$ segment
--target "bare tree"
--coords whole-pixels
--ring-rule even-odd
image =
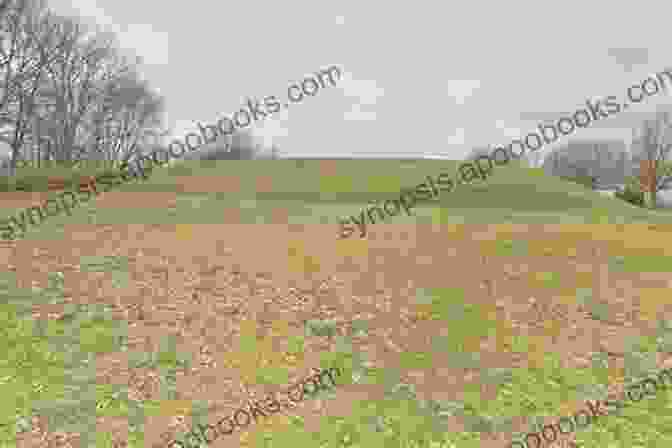
[[[672,117],[668,110],[657,113],[653,119],[645,120],[642,125],[641,143],[642,145],[642,158],[646,161],[647,167],[645,172],[640,173],[640,182],[644,191],[645,202],[648,207],[652,208],[656,208],[656,193],[666,187],[672,180],[670,174],[663,171],[663,162],[669,159],[670,150],[672,150]]]
[[[87,35],[84,26],[75,19],[62,17],[60,25],[62,32],[60,37],[63,47],[62,55],[55,64],[46,67],[47,79],[44,96],[49,98],[53,106],[53,135],[56,158],[63,161],[72,159],[72,151],[78,144],[78,133],[85,118],[100,97],[100,82],[104,75],[105,61],[114,54],[111,42],[103,42],[104,37]]]
[[[56,37],[58,33],[57,26],[42,0],[18,0],[9,7],[1,18],[2,28],[6,33],[0,40],[0,70],[2,94],[0,98],[0,138],[11,146],[11,170],[13,174],[19,154],[26,140],[30,138],[33,118],[39,105],[43,87],[45,69],[55,62],[59,55],[60,48]]]
[[[45,0],[0,0],[0,141],[7,143],[11,153],[11,175],[15,173],[17,160],[32,156],[37,149],[37,159],[68,161],[93,157],[114,160],[127,160],[144,145],[147,132],[159,135],[166,135],[160,124],[164,108],[164,99],[143,80],[138,72],[139,58],[134,61],[121,55],[113,35],[85,25],[80,19],[57,15],[47,8]]]
[[[162,123],[161,117],[164,111],[164,99],[156,93],[151,90],[146,82],[140,80],[135,73],[129,73],[107,86],[105,94],[105,106],[95,120],[97,126],[95,136],[100,139],[102,130],[104,145],[98,150],[103,150],[105,160],[128,160],[142,150],[153,149],[146,142],[145,136],[149,134],[164,136],[168,133],[160,127]]]

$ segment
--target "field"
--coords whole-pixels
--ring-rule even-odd
[[[457,162],[370,160],[263,161],[189,162],[156,171],[148,181],[126,185],[28,231],[22,240],[0,242],[0,312],[2,339],[0,354],[0,447],[68,447],[166,447],[197,423],[212,423],[270,392],[279,391],[311,374],[311,368],[337,366],[344,370],[335,387],[212,443],[217,447],[387,448],[396,447],[505,448],[511,441],[586,407],[585,401],[620,392],[629,380],[672,366],[672,212],[643,210],[534,170],[514,166],[497,168],[492,177],[416,207],[414,218],[402,215],[369,227],[367,238],[337,239],[338,217],[357,214],[371,200],[397,196],[401,187],[413,187],[429,175],[456,171]],[[562,438],[587,447],[672,447],[669,388]],[[9,216],[54,193],[0,192],[1,217]]]

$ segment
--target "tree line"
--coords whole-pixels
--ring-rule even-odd
[[[161,139],[169,133],[164,127],[165,100],[141,75],[142,58],[122,53],[114,34],[84,22],[81,18],[58,14],[48,7],[46,0],[0,0],[0,141],[10,148],[10,154],[5,161],[10,175],[16,174],[17,162],[22,161],[31,166],[39,165],[40,161],[56,161],[72,167],[79,161],[90,160],[121,162],[130,160],[161,145]]]
[[[139,71],[141,59],[122,54],[113,34],[83,22],[81,18],[58,15],[48,7],[45,0],[0,0],[0,125],[0,139],[11,147],[11,167],[13,175],[17,160],[29,159],[71,161],[82,159],[115,160],[128,160],[139,148],[140,140],[148,134],[159,135],[165,134],[161,120],[165,101],[142,77]]]

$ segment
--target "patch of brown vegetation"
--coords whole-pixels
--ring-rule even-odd
[[[289,357],[283,344],[288,335],[302,335],[307,319],[335,319],[340,335],[348,334],[351,321],[360,318],[370,319],[370,336],[353,338],[353,347],[377,367],[399,368],[399,353],[431,350],[432,339],[451,330],[413,301],[416,288],[463,288],[470,303],[481,305],[498,325],[493,337],[469,342],[481,353],[482,368],[538,366],[545,351],[560,354],[564,368],[585,369],[590,353],[602,350],[621,354],[628,339],[652,333],[651,319],[672,310],[660,293],[670,280],[670,273],[641,275],[612,272],[605,267],[613,250],[624,250],[614,235],[592,229],[537,225],[511,226],[480,225],[462,226],[399,225],[389,224],[374,226],[367,240],[335,240],[334,225],[247,225],[234,223],[191,226],[191,231],[177,238],[174,225],[71,226],[65,239],[58,241],[20,241],[5,245],[0,252],[0,262],[16,272],[23,288],[35,284],[45,286],[47,272],[65,272],[66,298],[73,303],[103,302],[113,307],[119,318],[129,322],[129,350],[154,349],[169,335],[178,336],[178,351],[193,354],[197,361],[189,370],[178,373],[178,401],[166,404],[163,415],[149,417],[145,429],[146,446],[165,446],[175,433],[184,433],[190,426],[187,403],[196,399],[210,403],[213,418],[227,416],[251,399],[259,399],[276,388],[255,384],[255,370],[268,361],[287,369],[293,382],[304,378],[319,362],[320,353],[334,348],[334,337],[307,338],[306,352],[299,358]],[[479,379],[472,370],[452,367],[446,355],[437,353],[433,369],[402,372],[423,398],[458,400],[467,384]],[[356,400],[374,400],[385,392],[380,385],[339,385],[335,400],[303,402],[290,412],[306,418],[306,430],[317,431],[324,415],[348,415]],[[102,381],[114,381],[130,385],[138,399],[158,398],[154,372],[129,368],[125,353],[101,355],[95,365]],[[87,273],[77,270],[80,255],[124,255],[129,258],[131,281],[127,289],[114,289],[107,273]],[[175,198],[173,193],[133,193],[133,202],[124,193],[108,193],[98,200],[108,206],[166,206]],[[591,320],[572,294],[577,287],[588,287],[615,311],[610,323]],[[282,431],[287,417],[280,415],[216,440],[219,448],[244,446],[249,434],[267,429]],[[513,258],[496,257],[487,249],[488,242],[503,238],[528,240],[532,248],[529,256]],[[562,278],[562,289],[550,289],[529,280],[535,272],[555,272]],[[260,353],[240,353],[237,340],[244,331],[258,334]],[[533,344],[526,354],[512,351],[512,337],[521,334],[528,335]],[[119,419],[103,418],[97,429],[121,435]],[[501,447],[510,440],[508,433],[482,439],[482,447]],[[58,316],[61,306],[36,306],[35,315]],[[29,446],[43,446],[47,432],[38,432]],[[446,431],[461,431],[464,427],[455,418],[447,424]],[[206,181],[190,179],[188,189],[203,189]],[[616,380],[623,374],[617,360],[611,376]],[[483,400],[495,397],[496,390],[483,388]],[[209,191],[227,189],[218,177]],[[568,403],[557,415],[567,415],[574,404]],[[629,245],[636,232],[625,229]],[[646,233],[643,250],[652,249]]]

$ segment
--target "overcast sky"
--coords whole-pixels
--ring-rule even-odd
[[[342,67],[347,77],[337,85],[289,108],[278,118],[254,125],[259,134],[274,138],[283,153],[320,155],[365,152],[395,152],[442,153],[462,158],[473,145],[503,143],[536,127],[538,117],[575,111],[589,97],[599,95],[623,95],[629,85],[672,64],[671,1],[628,2],[571,0],[561,2],[509,1],[425,2],[354,1],[320,2],[301,0],[267,1],[51,0],[55,10],[83,15],[116,32],[122,45],[145,58],[144,74],[167,100],[167,124],[178,138],[195,129],[194,121],[210,123],[239,109],[247,97],[284,96],[287,85],[333,63]],[[575,136],[622,135],[629,124],[625,116],[607,120],[598,129],[578,131]],[[627,115],[652,108],[653,100],[631,108]]]

